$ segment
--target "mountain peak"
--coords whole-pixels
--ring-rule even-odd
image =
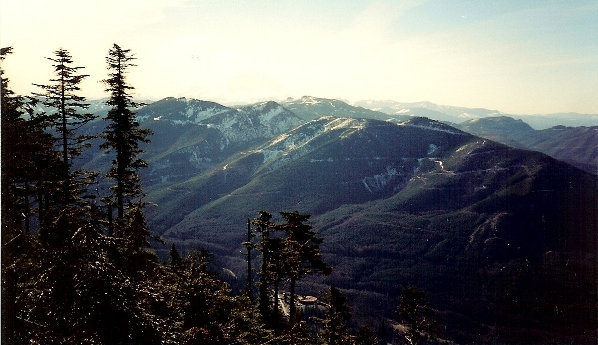
[[[321,99],[316,97],[310,96],[304,96],[298,101],[303,104],[316,104],[320,103]]]
[[[403,126],[408,126],[444,132],[457,135],[470,135],[458,129],[438,121],[434,120],[424,117],[413,117],[403,122],[399,122],[398,125]]]
[[[305,121],[308,121],[329,115],[337,117],[356,118],[365,118],[383,120],[387,120],[391,118],[388,114],[356,106],[353,106],[341,100],[321,98],[310,96],[304,96],[300,99],[296,100],[288,100],[283,103],[284,107],[292,111]]]
[[[150,104],[139,110],[137,114],[140,121],[154,120],[155,121],[169,121],[175,124],[184,124],[193,123],[198,124],[203,120],[222,113],[234,112],[235,110],[214,102],[182,97],[178,98],[168,97]]]
[[[462,130],[477,135],[494,140],[501,141],[500,138],[508,138],[515,139],[514,136],[521,135],[528,135],[534,132],[533,128],[523,121],[519,119],[518,120],[507,116],[498,116],[494,117],[479,118],[466,121],[456,126]]]
[[[262,112],[267,112],[278,109],[283,109],[282,105],[274,101],[262,101],[264,102],[260,102],[241,106],[237,107],[237,110],[242,111],[251,112],[255,111]]]

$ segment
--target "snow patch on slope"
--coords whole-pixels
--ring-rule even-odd
[[[370,177],[366,177],[361,180],[364,186],[370,193],[374,193],[382,190],[392,181],[396,179],[400,175],[397,168],[391,166],[387,166],[385,172]]]
[[[455,135],[467,135],[466,133],[458,131],[459,130],[452,130],[446,127],[439,127],[431,125],[420,125],[403,122],[401,123],[396,124],[400,126],[412,127],[430,130],[441,132],[443,132]]]
[[[437,152],[438,150],[438,146],[434,144],[429,144],[428,151],[427,150],[427,155],[429,156]]]
[[[360,130],[365,128],[364,122],[362,121],[350,118],[336,118],[328,123],[325,127],[325,131],[330,131],[344,129],[353,129]],[[333,117],[328,117],[331,118]]]
[[[301,156],[310,150],[310,143],[326,131],[326,126],[329,122],[327,118],[322,118],[313,120],[302,126],[296,128],[275,138],[261,148],[253,151],[264,154],[264,164],[278,159],[276,166],[280,166],[290,159]]]

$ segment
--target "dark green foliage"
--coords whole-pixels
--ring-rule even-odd
[[[0,105],[1,115],[1,160],[2,168],[1,172],[2,194],[2,229],[3,239],[6,237],[10,238],[6,232],[8,230],[19,230],[22,219],[21,212],[26,202],[20,197],[17,188],[25,178],[21,176],[31,167],[32,162],[24,158],[28,155],[23,155],[27,150],[27,143],[22,140],[27,137],[26,133],[28,128],[26,121],[22,117],[24,113],[22,107],[24,102],[22,97],[17,96],[9,87],[9,80],[4,75],[4,70],[0,68],[0,83],[1,101]],[[6,56],[12,52],[12,47],[1,48],[0,61],[4,60]]]
[[[318,271],[328,274],[331,270],[323,261],[319,249],[319,245],[322,241],[312,229],[310,225],[304,224],[311,216],[300,214],[296,211],[290,213],[286,212],[280,212],[286,223],[277,225],[271,221],[272,215],[265,211],[260,211],[258,217],[252,221],[261,237],[258,249],[262,254],[259,285],[259,309],[262,316],[272,327],[279,328],[280,324],[279,305],[279,287],[283,279],[288,279],[290,288],[289,314],[289,326],[292,330],[296,317],[296,281],[309,273]],[[273,235],[274,230],[282,231],[286,236]],[[272,300],[274,300],[274,307],[270,306]],[[271,286],[273,291],[268,291]]]
[[[180,266],[182,263],[182,259],[180,255],[180,254],[176,248],[175,244],[173,243],[169,252],[170,260],[170,264],[173,266]]]
[[[380,340],[374,330],[368,327],[362,327],[360,328],[359,328],[356,335],[354,339],[355,341],[355,345],[376,345],[381,344]]]
[[[267,341],[270,335],[256,319],[254,315],[253,308],[246,297],[231,297],[229,287],[208,270],[210,259],[208,254],[205,250],[189,253],[183,262],[181,268],[176,271],[177,283],[176,308],[181,311],[180,344],[254,344]]]
[[[331,345],[338,345],[353,344],[350,334],[349,322],[352,316],[346,296],[338,289],[334,287],[330,287],[330,289],[325,293],[324,302],[326,310],[323,318],[316,319],[320,327],[319,339],[322,344]]]
[[[30,226],[29,221],[31,215],[35,212],[31,200],[34,195],[43,192],[39,187],[42,182],[44,174],[38,169],[48,157],[57,162],[52,145],[53,143],[36,122],[30,119],[32,112],[32,106],[21,96],[15,94],[9,87],[9,81],[4,74],[4,70],[0,67],[1,90],[1,101],[0,105],[1,121],[0,130],[1,148],[1,210],[2,276],[2,329],[3,339],[8,339],[7,343],[16,338],[16,330],[20,323],[15,311],[18,306],[17,298],[20,291],[18,278],[28,272],[11,267],[23,251],[27,251]],[[11,53],[12,49],[9,47],[0,49],[0,61],[3,61],[6,55]]]
[[[420,344],[425,340],[434,337],[436,331],[437,323],[434,312],[430,305],[426,293],[411,286],[403,287],[399,303],[397,310],[397,315],[400,321],[407,329],[404,336],[409,343],[415,345]]]
[[[150,246],[149,238],[151,237],[150,231],[147,226],[143,209],[145,205],[141,200],[131,205],[124,218],[118,220],[114,235],[118,239],[123,241],[120,249],[126,266],[132,275],[139,272],[147,271],[154,263],[157,259],[155,253],[146,249]]]
[[[56,134],[55,141],[62,160],[58,173],[61,183],[60,203],[66,206],[75,204],[78,200],[77,196],[85,192],[85,186],[90,183],[89,178],[93,179],[94,175],[83,171],[75,173],[71,171],[73,158],[79,155],[92,137],[83,135],[78,135],[75,130],[96,117],[92,114],[79,112],[88,108],[89,104],[85,103],[85,98],[77,94],[80,90],[79,83],[89,75],[79,74],[79,70],[84,67],[72,66],[73,61],[69,52],[63,48],[54,52],[55,57],[46,58],[51,61],[54,68],[55,78],[50,80],[50,84],[33,84],[42,89],[41,93],[34,94],[42,99],[42,104],[49,109],[53,108],[54,112],[39,115],[42,124]]]
[[[9,79],[4,77],[4,71],[0,69],[1,77],[1,132],[2,192],[3,234],[10,230],[18,230],[22,228],[27,233],[30,229],[29,218],[37,211],[40,225],[44,223],[42,199],[52,198],[56,191],[59,184],[59,175],[55,167],[61,165],[58,155],[54,150],[52,136],[44,131],[46,124],[42,116],[33,117],[33,109],[36,103],[34,99],[27,100],[23,97],[15,94],[9,87]],[[11,52],[12,48],[3,48],[0,60],[4,60],[5,56]],[[33,204],[33,197],[37,198],[37,210]]]
[[[290,311],[289,321],[291,328],[297,316],[296,311],[296,285],[297,281],[307,274],[315,272],[321,272],[325,274],[330,274],[331,268],[326,265],[322,258],[319,246],[322,241],[313,230],[311,226],[305,223],[311,216],[294,212],[281,212],[280,214],[286,222],[277,226],[277,229],[284,231],[287,236],[284,238],[283,255],[285,262],[285,274],[289,277]]]
[[[140,201],[131,205],[124,219],[123,224],[115,232],[116,237],[118,237],[126,239],[129,247],[136,250],[137,249],[150,246],[148,239],[150,236],[150,232],[147,226],[143,211],[144,203]]]
[[[109,122],[104,133],[105,142],[100,146],[108,152],[114,152],[115,157],[112,161],[112,166],[107,176],[116,182],[112,189],[119,218],[124,218],[125,202],[142,194],[138,170],[148,165],[139,156],[142,151],[138,145],[149,141],[148,137],[152,131],[141,129],[132,109],[140,105],[132,101],[130,91],[134,88],[126,83],[126,74],[129,68],[135,66],[132,61],[135,59],[129,50],[114,44],[106,59],[110,73],[108,78],[104,81],[107,86],[106,91],[110,93],[110,97],[107,103],[112,107],[105,118]]]
[[[295,337],[301,337],[303,326],[296,310],[296,287],[297,281],[309,273],[320,272],[327,274],[332,270],[323,262],[319,249],[319,245],[322,241],[306,222],[310,216],[300,214],[296,211],[292,212],[280,212],[286,223],[276,224],[271,221],[272,215],[265,211],[260,211],[257,217],[252,222],[260,235],[260,243],[256,246],[262,255],[261,261],[260,278],[258,283],[259,299],[258,308],[263,319],[270,328],[274,329],[277,334],[291,342],[298,341]],[[289,282],[289,301],[280,301],[280,289],[282,282]],[[283,315],[283,304],[288,303],[288,315]],[[286,320],[288,320],[285,332],[281,334]]]
[[[90,222],[74,228],[62,229],[61,233],[67,234],[61,243],[42,243],[34,236],[25,236],[13,244],[20,247],[20,253],[14,256],[5,270],[11,276],[16,277],[17,294],[10,297],[15,308],[12,310],[16,323],[12,333],[16,343],[71,344],[102,344],[159,343],[159,337],[155,329],[156,320],[138,303],[147,297],[147,289],[141,281],[132,280],[125,270],[121,270],[122,263],[117,251],[120,244],[113,239],[102,235],[100,227]]]
[[[313,345],[317,344],[317,340],[311,333],[309,326],[306,321],[301,320],[297,320],[286,332],[277,337],[275,344],[280,345]]]
[[[271,311],[270,324],[274,329],[279,330],[284,327],[284,316],[281,310],[281,303],[280,298],[281,286],[288,277],[288,267],[284,252],[285,246],[284,238],[276,237],[269,239],[268,243],[270,254],[267,270],[268,282],[271,286],[271,294],[273,299],[273,303]]]
[[[265,211],[260,211],[257,218],[253,219],[252,222],[260,236],[260,244],[258,248],[262,254],[261,268],[259,273],[258,294],[258,298],[259,304],[258,308],[264,320],[269,321],[271,312],[269,293],[268,292],[268,287],[272,279],[270,272],[271,257],[270,238],[270,233],[273,229],[275,224],[271,220],[273,215]]]
[[[121,230],[124,235],[120,237],[105,236],[90,210],[80,210],[81,214],[69,218],[59,215],[53,223],[47,239],[43,241],[41,236],[21,234],[3,244],[3,306],[9,307],[3,315],[3,336],[9,343],[82,344],[257,344],[271,339],[271,333],[264,328],[247,297],[233,297],[228,286],[209,270],[210,256],[206,251],[192,252],[177,265],[159,265],[154,255],[143,248],[147,243],[145,222],[140,206],[129,211],[125,218],[127,222]]]
[[[255,235],[251,229],[251,220],[247,218],[247,239],[243,244],[246,248],[247,251],[246,256],[247,266],[247,270],[246,275],[247,273],[246,285],[245,290],[246,288],[246,293],[250,301],[253,303],[253,276],[252,251],[255,246],[253,242],[253,238]]]
[[[122,83],[122,70],[130,65],[129,53],[116,46],[110,53],[122,63],[107,84],[115,86],[112,101],[115,124],[106,138],[124,137],[126,142],[124,171],[120,201],[129,201],[128,210],[121,209],[117,220],[109,224],[96,205],[78,198],[88,190],[85,179],[91,176],[70,171],[73,157],[83,149],[82,138],[75,136],[72,130],[89,119],[74,109],[84,108],[83,99],[74,94],[83,76],[75,74],[80,67],[69,67],[70,57],[66,51],[60,49],[54,62],[59,77],[54,85],[44,86],[46,106],[57,107],[57,113],[34,116],[31,105],[11,91],[2,70],[2,339],[7,344],[235,344],[244,345],[271,342],[274,338],[263,325],[248,298],[232,296],[229,286],[208,270],[210,255],[205,251],[191,253],[183,260],[173,244],[171,251],[172,266],[159,264],[154,253],[148,250],[151,235],[143,212],[145,204],[140,200],[131,204],[130,199],[141,192],[136,169],[146,164],[135,156],[140,153],[137,143],[145,141],[146,131],[139,130],[128,108],[133,104],[125,91],[131,88]],[[38,212],[39,233],[29,233],[29,217]],[[60,134],[59,155],[54,149],[55,141],[51,134]],[[104,234],[107,227],[115,230],[108,237]],[[10,52],[10,48],[3,48],[1,57]],[[119,122],[118,116],[125,113],[125,121]]]

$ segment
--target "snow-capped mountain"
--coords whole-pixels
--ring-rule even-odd
[[[297,126],[303,122],[299,117],[276,102],[270,101],[245,106],[237,108],[235,112],[222,113],[211,117],[200,122],[219,129],[230,142],[249,142],[261,139],[266,139]]]
[[[167,122],[177,125],[194,125],[207,126],[219,130],[230,143],[247,142],[268,138],[298,125],[303,121],[276,102],[265,102],[236,108],[230,108],[214,102],[183,98],[166,98],[143,108],[137,114],[140,122],[157,121]]]
[[[470,120],[479,118],[507,116],[516,119],[524,121],[535,129],[539,130],[548,128],[559,125],[572,126],[598,126],[598,114],[561,113],[547,114],[507,114],[500,111],[482,108],[472,108],[440,105],[425,101],[408,103],[389,100],[384,101],[372,100],[361,101],[355,102],[354,105],[393,115],[403,115],[427,117],[435,120],[457,124]]]
[[[383,101],[365,100],[356,102],[355,105],[393,115],[404,115],[426,117],[439,121],[459,123],[470,119],[491,116],[498,116],[502,114],[499,111],[479,108],[470,108],[439,105],[427,101],[406,103],[387,100]]]
[[[299,99],[289,99],[282,103],[286,108],[296,113],[301,118],[307,121],[316,119],[322,116],[329,116],[372,119],[385,120],[389,120],[395,117],[381,112],[372,110],[357,106],[353,106],[340,100],[332,99],[319,98],[311,96],[305,96]]]
[[[235,113],[235,110],[214,102],[193,99],[168,97],[159,101],[155,102],[144,107],[136,114],[140,122],[151,120],[156,121],[168,121],[177,124],[199,124],[204,120],[217,115]]]
[[[310,282],[316,289],[331,284],[355,292],[352,297],[357,308],[378,308],[379,312],[393,312],[375,302],[380,296],[397,294],[400,284],[414,284],[426,290],[447,315],[463,320],[476,320],[454,326],[456,332],[491,332],[497,328],[508,332],[513,325],[523,325],[531,317],[542,325],[559,325],[572,331],[576,326],[567,321],[591,311],[575,301],[591,299],[596,283],[595,265],[598,189],[598,178],[542,154],[516,149],[471,135],[439,122],[417,117],[400,123],[367,119],[340,118],[329,116],[316,119],[277,135],[261,144],[235,153],[201,174],[178,182],[154,187],[149,196],[159,204],[160,212],[149,217],[150,225],[165,238],[183,248],[203,247],[223,258],[221,263],[240,276],[245,268],[239,254],[244,236],[243,221],[255,216],[259,210],[280,211],[298,210],[312,215],[312,224],[325,240],[322,247],[326,260],[334,267],[334,273],[323,280]],[[542,308],[547,302],[566,313],[548,312]]]
[[[453,326],[455,333],[512,331],[509,327],[524,325],[527,320],[542,319],[541,325],[559,325],[572,332],[579,331],[568,321],[591,312],[583,302],[593,298],[586,287],[596,287],[595,260],[598,220],[598,178],[537,152],[515,149],[465,132],[447,124],[422,117],[385,114],[334,100],[307,97],[282,103],[266,102],[232,108],[211,102],[171,97],[147,106],[137,112],[142,126],[153,130],[152,142],[144,147],[149,167],[141,172],[146,198],[160,205],[147,211],[147,220],[152,231],[182,249],[206,248],[216,255],[219,264],[241,277],[245,268],[239,253],[244,234],[244,222],[259,210],[311,213],[313,225],[325,239],[322,247],[325,258],[334,268],[334,273],[323,281],[312,281],[314,289],[333,284],[352,292],[353,305],[381,314],[393,312],[378,302],[380,296],[397,295],[400,284],[414,284],[426,290],[448,316],[467,321]],[[108,166],[111,158],[97,150],[88,160],[89,168],[100,171]],[[493,131],[513,121],[502,118],[489,124]],[[513,120],[519,129],[529,131],[525,124]],[[101,128],[102,119],[87,127]],[[483,126],[482,118],[469,124]]]

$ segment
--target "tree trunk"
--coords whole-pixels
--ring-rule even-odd
[[[274,283],[274,307],[273,307],[275,319],[274,317],[274,323],[273,323],[276,334],[278,334],[281,327],[280,328],[281,321],[279,317],[281,314],[279,311],[279,280],[277,279]]]
[[[251,252],[252,248],[251,247],[252,243],[251,234],[251,228],[250,219],[247,219],[247,276],[246,289],[248,297],[252,305],[253,305],[252,280],[252,271]]]
[[[114,232],[113,219],[113,209],[111,201],[107,206],[107,210],[108,226],[108,234],[109,236],[113,236]]]
[[[270,312],[268,293],[268,288],[267,269],[269,258],[268,237],[269,237],[268,230],[262,228],[262,262],[260,275],[259,296],[259,309],[262,316],[265,320],[269,320]]]
[[[62,142],[63,148],[62,152],[63,158],[63,201],[65,205],[69,203],[69,187],[70,189],[69,173],[68,152],[67,127],[65,90],[65,82],[64,77],[65,76],[61,75],[61,108],[60,108],[62,120]]]
[[[43,196],[41,185],[41,182],[37,181],[37,193],[38,213],[38,223],[39,229],[38,229],[40,233],[44,230],[44,223],[43,219],[44,215]]]
[[[119,172],[119,178],[118,176],[116,195],[117,193],[117,214],[118,219],[123,219],[124,217],[124,207],[123,186],[122,176]]]
[[[29,217],[30,215],[29,194],[29,185],[28,181],[25,181],[25,189],[24,203],[25,208],[24,213],[25,220],[24,218],[25,224],[25,233],[29,235],[30,229],[30,221]]]
[[[289,311],[289,329],[293,328],[296,316],[295,292],[296,286],[296,278],[293,276],[291,276],[290,281],[290,299],[289,304],[290,302]]]

